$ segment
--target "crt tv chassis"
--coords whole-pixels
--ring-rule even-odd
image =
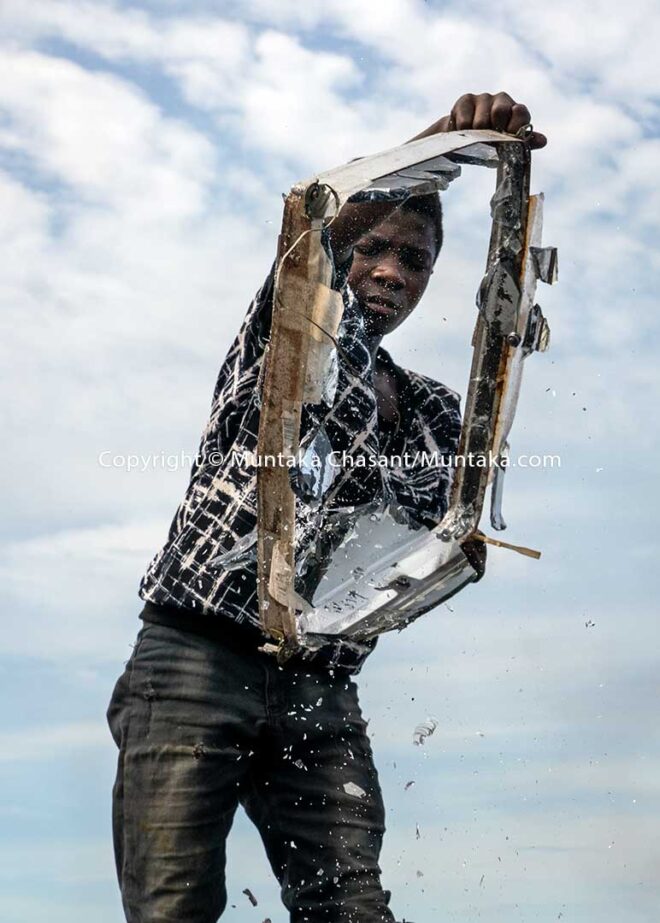
[[[362,542],[342,543],[323,585],[310,603],[295,592],[296,499],[287,466],[259,466],[257,546],[260,614],[263,627],[278,643],[278,656],[284,660],[292,650],[317,648],[330,638],[365,639],[403,625],[447,599],[477,577],[461,547],[466,540],[483,537],[478,529],[488,484],[492,482],[490,520],[494,530],[507,528],[501,511],[504,466],[497,463],[508,454],[508,439],[518,400],[524,360],[534,351],[544,351],[549,343],[549,327],[535,299],[536,281],[555,282],[557,263],[555,249],[541,247],[543,195],[529,195],[531,155],[524,138],[486,130],[440,133],[342,166],[294,185],[286,198],[279,242],[271,334],[262,383],[262,404],[258,445],[258,456],[295,456],[299,453],[301,413],[305,402],[319,402],[343,309],[341,296],[331,288],[332,266],[321,244],[321,231],[353,194],[379,190],[416,195],[444,189],[460,172],[461,164],[478,164],[496,170],[495,192],[491,201],[492,226],[485,273],[477,295],[478,311],[472,339],[473,354],[458,456],[483,461],[455,468],[447,514],[435,529],[405,529],[385,510],[366,516],[356,514],[350,538],[362,534]]]

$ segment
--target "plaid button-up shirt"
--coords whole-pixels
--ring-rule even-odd
[[[274,268],[251,304],[243,324],[221,368],[214,391],[211,412],[192,471],[188,489],[172,520],[166,543],[152,560],[140,584],[140,596],[147,602],[171,607],[212,620],[216,633],[220,622],[231,632],[233,623],[259,628],[256,553],[257,498],[256,467],[234,462],[257,451],[260,405],[260,375],[270,332]],[[314,557],[312,545],[345,510],[380,501],[398,505],[415,521],[431,526],[440,521],[446,510],[452,470],[444,465],[420,464],[414,467],[359,466],[338,468],[333,481],[316,509],[297,499],[297,557]],[[337,387],[332,406],[316,405],[303,408],[302,437],[323,430],[334,452],[378,456],[386,449],[379,423],[373,377],[374,361],[368,348],[361,309],[346,282],[349,266],[335,272],[334,287],[342,292],[345,308],[338,336],[339,369]],[[457,449],[461,424],[458,395],[447,387],[420,374],[398,368],[383,349],[377,357],[399,377],[403,411],[397,453],[453,455]],[[309,657],[325,665],[357,673],[376,642],[336,640]]]

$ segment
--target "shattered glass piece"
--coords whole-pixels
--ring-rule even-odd
[[[507,254],[517,256],[523,250],[523,241],[519,233],[520,229],[510,229],[503,242],[503,249]]]
[[[549,347],[550,335],[549,327],[540,307],[538,304],[534,304],[529,312],[527,326],[522,342],[523,355],[526,356],[535,351],[545,351]]]
[[[355,797],[360,798],[364,797],[366,794],[365,790],[360,787],[360,786],[353,782],[346,782],[343,786],[344,791],[348,794]]]
[[[417,164],[414,169],[425,171],[432,173],[439,173],[448,174],[451,180],[461,176],[461,167],[446,156],[440,155]]]
[[[499,158],[496,148],[489,144],[476,143],[444,155],[456,163],[490,167],[497,167]]]
[[[415,520],[408,510],[405,509],[401,504],[397,503],[392,494],[392,498],[388,503],[386,508],[387,512],[396,523],[416,531],[420,530],[420,523]]]
[[[474,578],[475,572],[459,546],[453,542],[441,543],[437,541],[437,533],[407,521],[398,521],[396,508],[387,507],[375,521],[365,512],[355,520],[350,543],[345,541],[335,549],[331,560],[325,564],[325,579],[319,582],[311,598],[313,609],[299,618],[299,628],[307,646],[314,647],[337,635],[359,639],[372,637],[381,632],[400,628],[451,596]]]
[[[503,494],[504,478],[507,462],[501,464],[500,460],[505,457],[508,461],[509,451],[509,445],[506,441],[502,446],[494,474],[491,490],[491,501],[490,516],[491,526],[498,531],[505,530],[507,526],[502,514],[502,498]]]
[[[407,198],[414,194],[425,194],[435,192],[447,187],[447,183],[440,177],[436,183],[434,176],[424,180],[420,177],[408,177],[404,175],[396,174],[396,175],[375,181],[368,189],[373,192],[382,191],[402,199]]]
[[[438,726],[438,721],[434,718],[427,718],[425,721],[416,726],[413,733],[413,743],[418,746],[423,745],[426,739],[434,733]]]
[[[332,446],[325,430],[322,426],[316,432],[305,448],[301,447],[298,457],[298,463],[290,469],[290,480],[292,488],[297,496],[305,503],[312,506],[318,504],[332,483],[337,469],[332,463]]]
[[[512,266],[508,266],[508,262],[503,259],[498,261],[488,269],[481,283],[476,301],[477,306],[487,323],[505,335],[516,331],[518,310],[520,295],[520,288]]]
[[[317,208],[327,217],[331,204],[326,189],[333,189],[339,205],[346,201],[401,201],[438,187],[459,174],[461,162],[498,166],[497,188],[491,204],[493,221],[486,273],[478,303],[480,311],[473,337],[474,357],[464,427],[466,450],[479,461],[499,451],[507,437],[516,404],[524,352],[544,348],[550,335],[541,312],[532,311],[535,284],[543,270],[551,279],[553,272],[531,253],[522,261],[526,247],[541,247],[542,196],[528,197],[529,159],[527,149],[519,143],[500,143],[496,133],[458,133],[444,148],[439,138],[424,140],[325,173],[295,189],[288,204],[291,218],[296,218],[303,194],[308,191],[308,212]],[[369,528],[383,526],[383,511],[366,516],[363,509],[342,516],[318,482],[318,461],[313,452],[305,458],[309,443],[299,461],[303,480],[297,495],[310,497],[310,504],[296,502],[294,522],[288,513],[276,527],[295,564],[286,601],[295,612],[294,636],[310,650],[339,635],[347,645],[405,625],[463,588],[476,574],[460,545],[478,525],[491,466],[477,464],[474,469],[452,471],[454,488],[448,512],[440,526],[430,531],[425,527],[417,533],[391,509],[388,515],[391,535],[368,535]],[[313,432],[320,423],[321,384],[325,384],[325,354],[312,350],[311,382],[305,381],[306,395],[316,383],[314,408],[302,407],[315,421]],[[276,384],[294,401],[300,400],[282,385],[299,380],[287,365],[289,378]],[[383,498],[391,504],[390,482],[384,477]],[[326,284],[314,268],[307,281]],[[308,611],[299,612],[296,597],[308,601]],[[271,430],[280,441],[279,420],[275,419]],[[272,479],[268,472],[260,472],[262,486]],[[457,140],[475,142],[457,151]],[[290,264],[284,266],[282,280],[286,281]],[[268,599],[260,600],[262,611],[268,606]],[[326,399],[335,393],[326,388]],[[281,367],[274,361],[271,371]]]
[[[410,169],[375,180],[369,187],[369,191],[386,191],[395,196],[412,195],[418,196],[440,191],[446,191],[451,181],[460,175],[460,167],[455,166],[453,174],[449,171],[415,170]]]
[[[518,230],[521,226],[521,217],[510,176],[505,176],[498,186],[490,202],[490,206],[491,216],[493,220],[507,228],[514,230]]]
[[[461,166],[441,155],[418,164],[401,169],[374,179],[367,187],[355,193],[349,198],[350,202],[376,201],[380,198],[390,197],[404,199],[411,195],[422,195],[447,189],[450,183],[461,175]]]
[[[497,187],[490,201],[490,210],[491,218],[495,219],[498,205],[503,201],[509,200],[512,195],[512,183],[510,175],[504,175]]]
[[[530,251],[535,267],[538,279],[547,284],[553,284],[557,282],[558,278],[558,261],[557,248],[553,247],[537,247],[531,246]]]
[[[256,529],[241,538],[229,550],[223,550],[218,554],[208,560],[207,565],[214,567],[221,567],[228,571],[234,570],[257,561],[257,530]]]
[[[321,399],[327,407],[332,407],[335,399],[338,383],[339,368],[338,357],[336,347],[330,351],[323,378]]]
[[[299,518],[300,527],[296,534],[296,591],[301,598],[311,601],[322,580],[323,581],[332,556],[338,547],[348,545],[354,538],[354,522],[362,509],[366,513],[374,507],[371,503],[360,507],[350,506],[331,509],[322,505],[318,510],[313,510],[314,515],[306,515],[304,521]],[[305,507],[309,512],[312,507]]]
[[[357,192],[351,195],[347,202],[352,204],[368,202],[391,201],[396,201],[403,202],[409,195],[409,190],[406,188],[374,188],[370,187]]]

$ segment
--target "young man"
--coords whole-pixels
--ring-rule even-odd
[[[281,666],[260,648],[266,639],[259,629],[254,540],[256,520],[256,470],[228,463],[230,453],[255,452],[259,418],[259,380],[270,326],[273,272],[248,311],[247,318],[220,371],[209,421],[186,495],[174,518],[166,544],[151,563],[140,586],[145,625],[113,694],[107,717],[120,754],[113,796],[114,854],[128,923],[215,923],[225,909],[225,842],[239,802],[258,827],[292,921],[393,921],[377,866],[384,829],[384,810],[372,754],[353,679],[374,645],[334,642],[311,657],[296,656]],[[344,293],[345,311],[339,338],[341,353],[336,394],[305,423],[311,434],[322,433],[334,450],[393,452],[422,447],[454,452],[460,430],[459,398],[443,385],[397,367],[379,343],[411,313],[424,293],[442,242],[441,212],[437,195],[400,203],[390,201],[346,204],[324,240],[336,263],[335,285]],[[340,471],[323,497],[322,514],[340,521],[342,507],[383,498],[394,501],[418,522],[438,523],[446,507],[446,469],[382,472],[377,469],[369,475]],[[503,93],[462,96],[449,114],[417,137],[454,129],[492,128],[514,132],[530,121],[527,109]],[[312,517],[301,547],[311,571],[321,536],[331,532]],[[546,138],[534,133],[528,143],[541,148]]]

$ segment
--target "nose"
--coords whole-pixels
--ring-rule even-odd
[[[391,290],[398,290],[405,287],[405,281],[397,255],[391,252],[382,254],[377,262],[372,269],[370,274],[373,281]]]

